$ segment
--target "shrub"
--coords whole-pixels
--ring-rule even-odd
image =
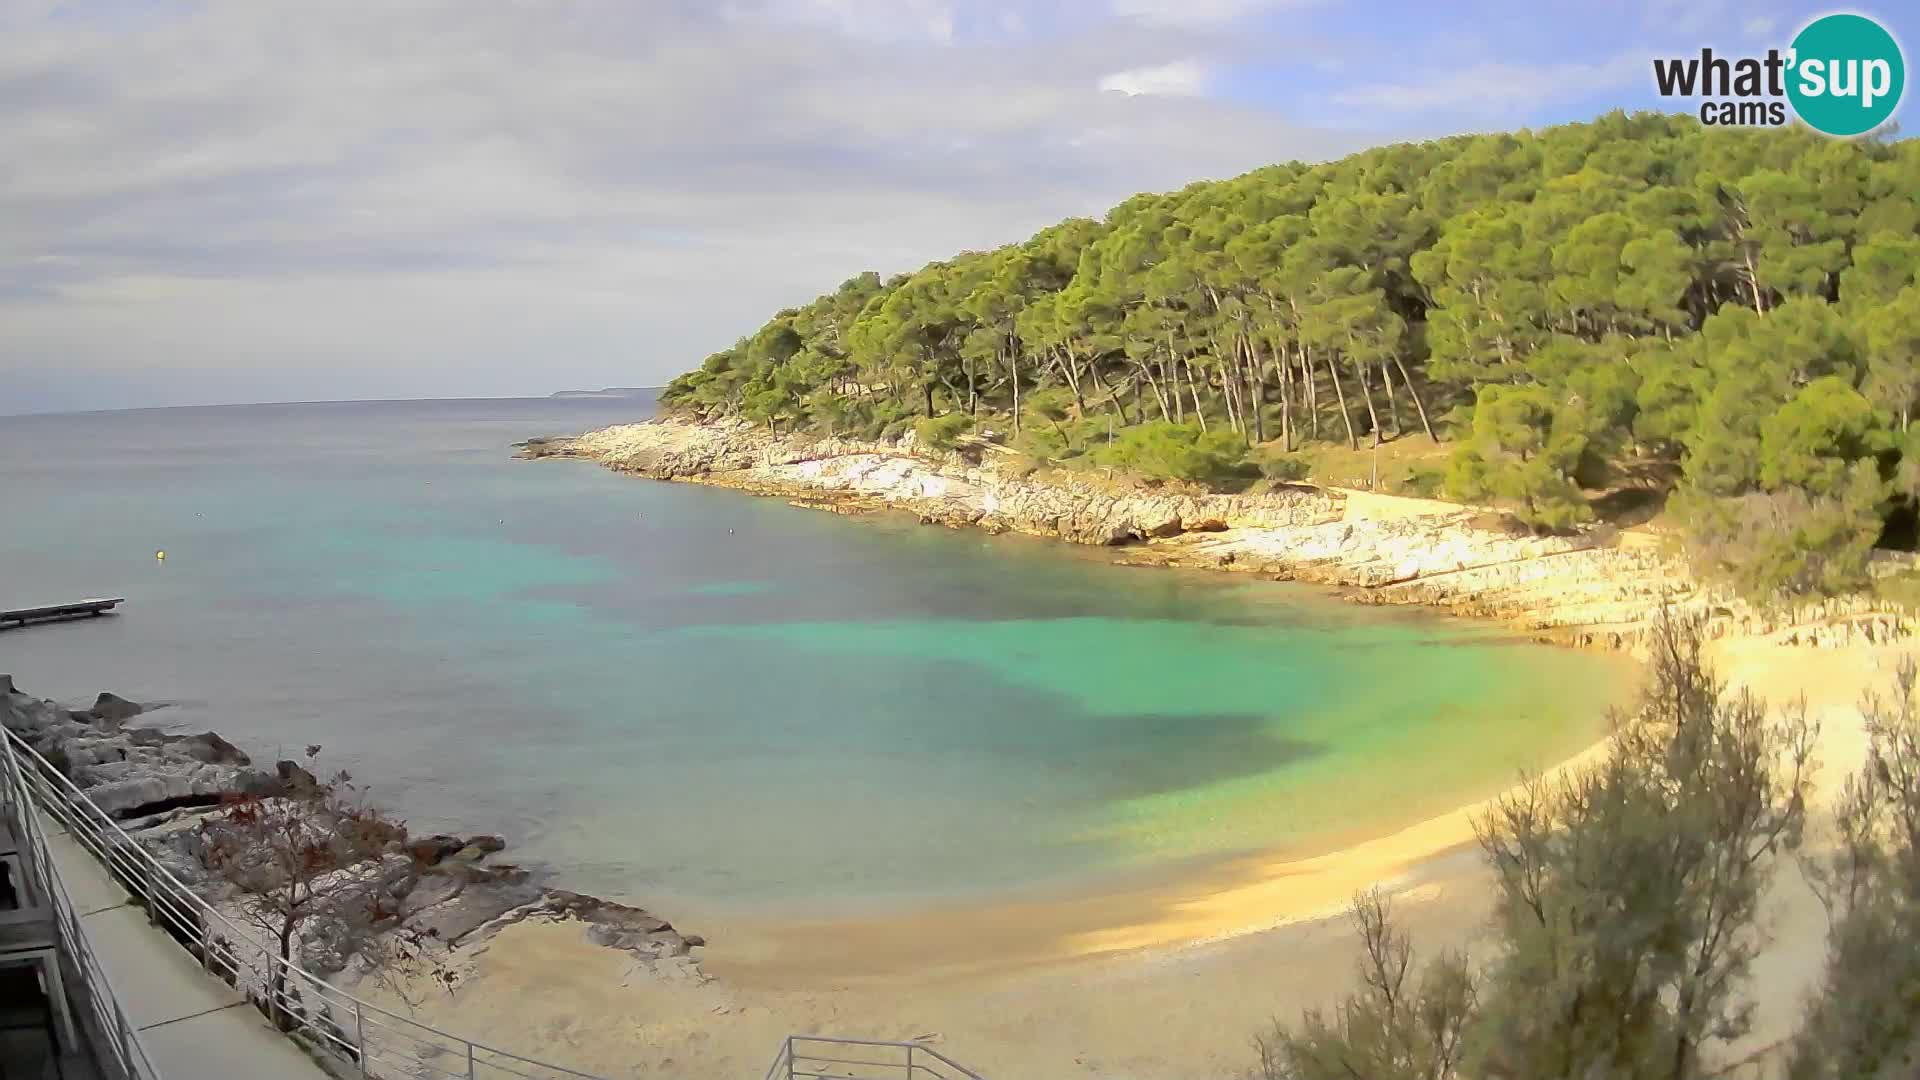
[[[936,449],[945,450],[953,448],[959,437],[974,428],[974,418],[967,413],[955,411],[936,417],[918,420],[913,427],[919,444]]]
[[[1312,1012],[1258,1040],[1254,1080],[1493,1080],[1497,1078],[1652,1078],[1702,1080],[1728,1045],[1751,1028],[1752,957],[1764,938],[1764,890],[1802,842],[1817,728],[1799,705],[1776,716],[1750,694],[1730,692],[1705,664],[1701,621],[1662,621],[1649,644],[1649,681],[1635,710],[1619,715],[1604,758],[1557,780],[1536,778],[1498,800],[1474,825],[1495,892],[1491,961],[1473,968],[1455,954],[1442,954],[1416,969],[1412,942],[1394,927],[1378,894],[1358,896],[1353,912],[1363,940],[1362,987],[1330,1012]],[[1834,1003],[1842,1021],[1815,1050],[1822,1061],[1830,1044],[1858,1041],[1863,1026],[1850,1020],[1859,1000],[1913,985],[1881,976]],[[1845,957],[1858,965],[1872,956],[1911,957],[1911,933],[1882,933]],[[1835,965],[1841,979],[1856,975],[1856,967]],[[1911,771],[1911,739],[1901,767]],[[1828,1075],[1864,1077],[1856,1068]]]
[[[1263,477],[1270,480],[1284,482],[1305,480],[1311,474],[1311,463],[1301,455],[1280,453],[1269,456],[1260,463],[1260,470]]]
[[[1195,425],[1154,421],[1126,428],[1111,445],[1103,445],[1093,453],[1096,461],[1103,466],[1132,470],[1150,477],[1183,480],[1210,486],[1247,478],[1253,471],[1246,460],[1247,450],[1238,433],[1220,427],[1203,432]]]
[[[1881,530],[1879,507],[1885,488],[1871,462],[1858,462],[1852,467],[1844,490],[1836,495],[1814,495],[1796,487],[1717,498],[1696,491],[1684,492],[1677,501],[1688,541],[1687,550],[1696,572],[1709,579],[1724,582],[1748,600],[1765,606],[1846,593],[1868,584],[1871,549]]]
[[[1409,467],[1405,476],[1398,483],[1399,494],[1425,498],[1437,498],[1444,494],[1446,485],[1446,469],[1437,466],[1416,464]]]

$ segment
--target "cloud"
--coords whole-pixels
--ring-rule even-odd
[[[1630,85],[1646,76],[1649,53],[1630,50],[1593,63],[1538,63],[1481,62],[1465,69],[1437,70],[1397,81],[1362,84],[1328,95],[1329,103],[1345,109],[1402,114],[1441,112],[1495,119],[1523,115],[1544,105],[1578,100]]]
[[[1131,97],[1145,95],[1176,96],[1195,96],[1205,92],[1209,74],[1204,66],[1189,60],[1116,72],[1102,78],[1097,85],[1100,91],[1115,92]]]
[[[735,21],[772,20],[824,26],[850,35],[881,40],[921,40],[944,43],[951,42],[955,34],[956,16],[953,4],[940,0],[769,0],[761,5],[729,4],[725,10],[727,17]]]
[[[1307,3],[1313,0],[1111,0],[1111,10],[1117,16],[1154,25],[1190,26],[1225,23],[1270,9]]]
[[[1169,33],[1114,18],[1070,29],[1001,17],[1035,9],[1014,3],[740,0],[722,11],[698,0],[577,0],[561,6],[430,0],[219,0],[145,7],[134,22],[67,6],[0,4],[0,413],[35,407],[62,381],[94,404],[134,404],[108,387],[148,403],[299,395],[509,393],[659,380],[861,269],[902,270],[955,250],[1007,243],[1067,214],[1098,213],[1130,193],[1240,172],[1276,159],[1333,157],[1362,142],[1199,95],[1205,61],[1166,64]]]

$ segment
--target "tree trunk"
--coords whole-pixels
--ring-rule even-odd
[[[1326,358],[1327,368],[1335,390],[1341,417],[1350,449],[1357,449],[1357,438],[1354,432],[1341,381],[1339,380],[1337,368],[1330,354]]]
[[[1223,368],[1221,372],[1221,387],[1223,407],[1230,430],[1243,433],[1244,429],[1239,401],[1240,394],[1236,385],[1238,376],[1229,379],[1227,371]]]
[[[1389,406],[1389,419],[1392,425],[1393,436],[1397,439],[1405,433],[1394,387],[1392,371],[1384,359],[1381,364],[1383,383]]]
[[[1380,425],[1372,395],[1370,381],[1367,375],[1367,364],[1362,360],[1353,357],[1352,349],[1353,339],[1349,332],[1347,339],[1349,344],[1348,355],[1355,362],[1357,377],[1361,387],[1371,430],[1371,445],[1377,448],[1380,443]]]
[[[1154,378],[1149,364],[1144,360],[1135,360],[1136,365],[1152,390],[1165,420],[1171,423],[1174,419],[1169,407],[1166,395],[1159,384]],[[1139,398],[1138,394],[1139,384],[1136,380],[1135,387],[1137,405]]]
[[[1230,429],[1243,434],[1247,431],[1248,424],[1243,417],[1237,358],[1229,365],[1227,357],[1218,353],[1216,341],[1216,358],[1220,364],[1221,389],[1225,408]]]
[[[1356,363],[1357,379],[1361,386],[1363,399],[1369,420],[1371,445],[1377,447],[1381,440],[1380,422],[1376,410],[1366,363]]]
[[[1201,433],[1207,431],[1207,425],[1200,396],[1193,375],[1191,364],[1183,358],[1179,365],[1185,369],[1188,387],[1194,403],[1195,414]]]
[[[1422,399],[1408,372],[1396,352],[1393,357],[1395,364],[1399,369],[1413,401],[1423,427],[1428,437],[1436,442],[1439,441],[1431,424]]]
[[[1743,251],[1746,270],[1746,280],[1749,287],[1754,307],[1757,314],[1765,315],[1765,311],[1752,255],[1750,248]]]
[[[1274,362],[1279,375],[1281,398],[1281,419],[1283,446],[1285,452],[1291,453],[1295,448],[1295,432],[1292,412],[1294,379],[1290,362],[1285,354],[1284,345],[1276,345],[1276,352]]]
[[[1012,424],[1012,432],[1016,438],[1020,433],[1021,413],[1018,356],[1018,347],[1012,347],[1011,343],[1007,354],[1010,371],[1013,415]]]
[[[295,927],[294,921],[290,918],[284,921],[278,937],[280,963],[274,967],[274,971],[269,983],[269,1015],[276,1028],[283,1032],[292,1031],[294,1017],[286,1001],[286,983],[288,967],[290,963],[292,937]]]
[[[1252,339],[1249,335],[1241,340],[1245,350],[1244,355],[1254,420],[1255,442],[1266,442],[1266,435],[1264,425],[1264,375],[1261,362]]]
[[[1109,384],[1100,371],[1098,363],[1089,364],[1088,370],[1096,385],[1106,397],[1106,402],[1109,412],[1118,411],[1125,422],[1130,424],[1135,421],[1129,417],[1125,402],[1120,395],[1120,391]],[[1135,405],[1139,405],[1138,382],[1136,378],[1132,383],[1135,394]]]
[[[1310,350],[1303,343],[1297,345],[1297,353],[1300,364],[1301,375],[1305,388],[1306,405],[1309,412],[1311,436],[1316,439],[1320,438],[1320,411],[1317,399],[1317,377],[1311,363]]]
[[[1079,413],[1084,416],[1087,410],[1086,404],[1078,374],[1078,361],[1069,342],[1063,345],[1062,353],[1065,359],[1063,367]]]
[[[1672,1062],[1671,1080],[1692,1080],[1694,1051],[1692,1038],[1687,1032],[1687,1027],[1690,1022],[1694,996],[1694,984],[1689,982],[1681,987],[1678,995],[1677,1010],[1680,1027]]]

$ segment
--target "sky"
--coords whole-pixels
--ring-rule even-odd
[[[1588,119],[1611,108],[1657,108],[1650,60],[1699,51],[1763,52],[1830,7],[1759,1],[1588,0],[1585,4],[1324,0],[32,0],[0,0],[0,414],[243,401],[530,395],[612,385],[654,385],[861,270],[902,271],[954,252],[1012,242],[1065,215],[1097,215],[1134,191],[1168,189],[1284,160],[1322,160],[1388,141]],[[1920,41],[1920,14],[1892,1],[1866,8],[1904,43]]]

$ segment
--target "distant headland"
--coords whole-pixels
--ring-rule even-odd
[[[609,387],[596,390],[563,390],[549,395],[554,399],[606,398],[657,397],[664,387]]]

